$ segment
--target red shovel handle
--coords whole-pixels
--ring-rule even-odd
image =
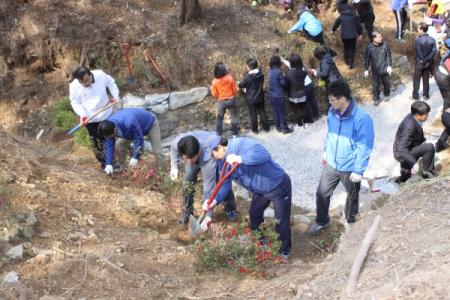
[[[228,164],[226,161],[223,166],[219,180],[214,189],[212,193],[207,201],[208,207],[209,207],[215,198],[218,192],[222,186],[223,184],[235,170],[239,165],[237,162],[233,163],[232,168],[231,167],[230,171],[226,172],[225,171],[228,165]]]

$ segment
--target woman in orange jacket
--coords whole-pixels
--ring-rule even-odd
[[[211,93],[213,97],[217,98],[217,105],[216,128],[218,134],[222,135],[223,131],[222,127],[224,115],[226,110],[228,109],[231,115],[231,120],[233,136],[237,136],[238,122],[236,97],[237,91],[237,87],[236,83],[233,78],[228,72],[228,67],[222,62],[218,62],[215,66],[214,71],[214,75],[215,79],[213,79],[211,87]]]

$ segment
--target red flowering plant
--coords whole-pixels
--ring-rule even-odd
[[[278,262],[279,250],[281,243],[278,239],[278,235],[273,229],[273,224],[262,224],[259,230],[252,231],[245,222],[238,227],[229,227],[219,224],[213,224],[207,235],[203,236],[201,240],[197,241],[194,253],[196,258],[195,265],[197,272],[202,272],[214,270],[219,268],[228,269],[241,274],[248,274],[259,277],[265,277],[269,276],[269,272]]]
[[[155,173],[154,169],[149,162],[142,160],[140,160],[137,167],[132,169],[130,168],[127,169],[122,172],[122,176],[129,178],[134,184],[137,188],[142,188],[148,185],[151,180],[154,179]]]

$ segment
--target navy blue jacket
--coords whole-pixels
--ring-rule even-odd
[[[431,37],[427,34],[422,34],[416,38],[415,45],[415,62],[421,63],[425,63],[432,64],[437,53],[437,50],[436,41]]]
[[[277,68],[273,68],[269,70],[268,75],[268,93],[269,99],[278,98],[284,98],[284,95],[285,89],[287,85],[286,79],[284,75],[281,70]]]
[[[342,77],[338,69],[334,60],[329,54],[325,54],[325,55],[320,62],[320,66],[318,70],[317,71],[317,77],[323,80],[325,80],[329,83],[331,83],[338,80],[342,78]]]
[[[107,120],[113,122],[116,128],[116,136],[105,139],[105,160],[107,165],[112,165],[114,158],[115,143],[116,137],[123,138],[129,140],[133,140],[134,146],[134,151],[133,158],[139,159],[140,151],[144,144],[144,137],[150,130],[153,126],[155,119],[154,113],[138,108],[127,108],[112,114]]]
[[[341,39],[350,39],[355,38],[362,33],[362,28],[360,22],[360,18],[351,10],[345,10],[340,13],[340,16],[336,20],[332,28],[332,32],[336,31],[339,26],[341,26]]]
[[[247,73],[243,80],[239,82],[239,88],[245,88],[245,93],[247,101],[251,104],[256,104],[264,102],[264,92],[263,88],[264,84],[264,76],[261,70],[255,69]]]
[[[227,155],[233,154],[241,156],[242,161],[227,181],[223,184],[216,197],[217,203],[221,203],[227,196],[231,190],[231,180],[235,181],[252,193],[264,195],[276,189],[281,183],[286,175],[285,171],[276,163],[272,159],[268,151],[263,146],[252,139],[248,138],[235,138],[229,140],[227,148]],[[218,163],[219,173],[222,171],[223,161]],[[232,169],[229,165],[227,170]]]

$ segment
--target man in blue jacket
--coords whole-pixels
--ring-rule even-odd
[[[335,189],[339,182],[343,184],[346,190],[347,194],[345,209],[345,216],[348,223],[353,223],[359,207],[359,196],[360,184],[363,174],[367,167],[374,141],[374,133],[373,122],[370,116],[357,105],[356,101],[351,96],[350,88],[345,81],[339,80],[331,84],[329,90],[330,94],[329,99],[331,106],[327,117],[328,131],[325,143],[325,149],[322,159],[324,167],[318,188],[316,194],[316,223],[309,228],[309,232],[314,235],[318,234],[329,225],[330,219],[328,212],[330,203],[330,199]]]
[[[190,131],[177,136],[172,143],[170,152],[171,162],[171,167],[170,176],[173,181],[177,180],[179,171],[178,166],[182,159],[185,163],[185,171],[183,179],[183,212],[179,223],[187,224],[189,220],[189,216],[194,214],[194,202],[195,186],[197,182],[198,173],[202,171],[203,191],[203,201],[208,200],[216,184],[218,177],[216,161],[212,157],[212,150],[222,138],[216,132],[210,131]],[[235,211],[236,207],[235,198],[231,189],[224,199],[224,211],[230,221],[237,221],[238,219]]]
[[[278,164],[273,161],[268,151],[261,145],[254,140],[249,138],[236,138],[229,140],[222,138],[212,152],[214,159],[218,160],[219,166],[219,172],[224,161],[231,165],[234,163],[240,163],[234,172],[223,185],[210,206],[205,203],[202,209],[207,211],[216,205],[222,202],[231,189],[231,179],[254,194],[249,209],[250,223],[250,228],[257,231],[259,227],[264,221],[264,211],[272,201],[274,208],[276,220],[277,218],[276,230],[281,241],[280,254],[287,259],[291,249],[291,232],[290,223],[292,190],[290,177],[285,172]],[[228,165],[227,170],[232,167]]]
[[[323,28],[321,23],[309,9],[304,5],[300,5],[298,9],[299,19],[297,23],[293,27],[288,30],[288,33],[291,33],[299,31],[304,33],[307,38],[317,43],[325,44],[323,36]]]
[[[113,163],[116,144],[119,152],[119,162],[123,163],[126,157],[128,147],[132,141],[134,145],[134,150],[133,155],[129,162],[129,167],[133,168],[137,167],[140,154],[144,146],[144,136],[147,136],[151,144],[152,150],[159,167],[163,159],[161,148],[160,129],[158,121],[155,115],[151,112],[137,108],[127,108],[114,113],[105,120],[100,123],[98,129],[99,135],[105,138],[105,156],[106,166],[104,170],[108,175],[114,172],[112,163]],[[116,137],[118,138],[116,142]]]

